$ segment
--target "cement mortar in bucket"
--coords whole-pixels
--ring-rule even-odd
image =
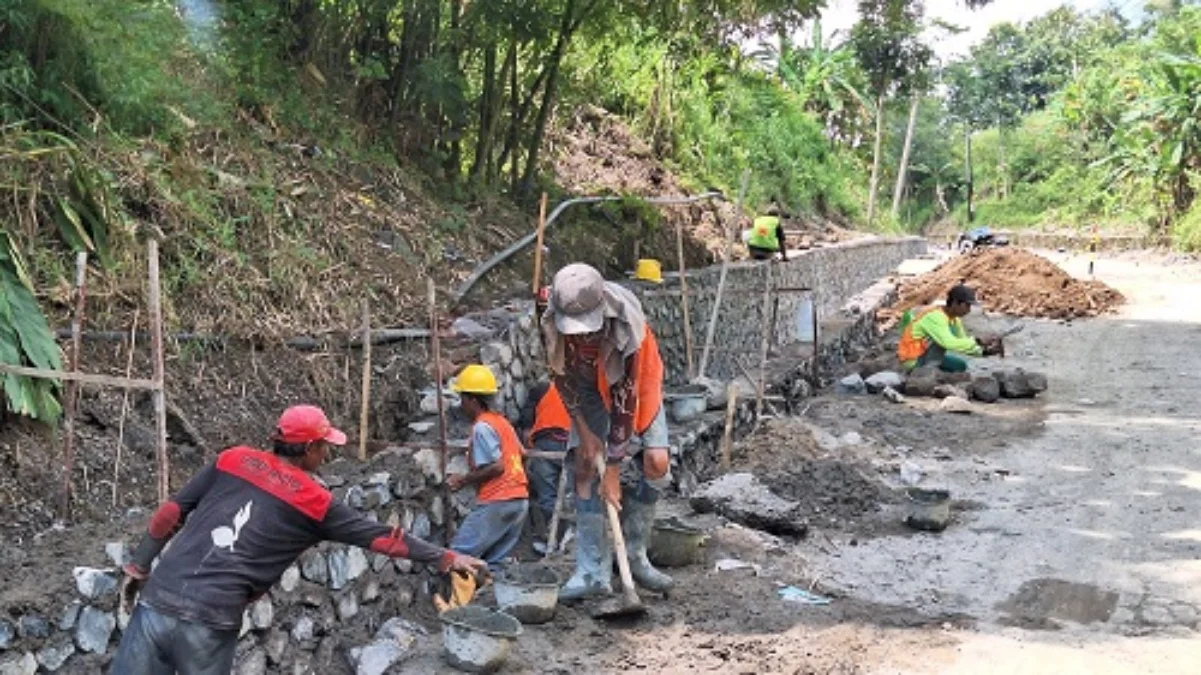
[[[948,490],[911,487],[905,490],[908,506],[908,512],[905,519],[906,524],[915,529],[929,531],[943,531],[950,522],[950,494]]]
[[[495,578],[493,585],[497,605],[500,610],[516,618],[523,624],[538,624],[548,622],[554,617],[557,605],[560,580],[558,573],[546,566],[534,564],[517,564],[506,567],[503,576]]]
[[[699,563],[703,556],[703,548],[708,539],[702,530],[688,525],[675,518],[655,520],[652,537],[648,550],[648,556],[653,564],[664,567],[682,567]]]
[[[475,605],[466,605],[445,612],[439,616],[443,626],[444,655],[450,666],[463,671],[474,673],[492,673],[499,669],[508,658],[513,643],[522,631],[521,623],[515,618],[506,614]]]

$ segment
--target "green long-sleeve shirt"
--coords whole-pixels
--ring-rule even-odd
[[[948,352],[952,352],[969,356],[982,356],[982,349],[975,339],[968,334],[960,319],[951,319],[942,308],[927,312],[913,324],[913,336],[918,339],[927,339],[940,346]],[[911,368],[916,364],[916,360],[912,360],[903,364],[907,368]]]

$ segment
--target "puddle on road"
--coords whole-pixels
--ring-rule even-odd
[[[1118,592],[1105,590],[1092,585],[1047,578],[1041,578],[1026,582],[1009,598],[998,605],[997,609],[1011,615],[1007,623],[1034,629],[1058,629],[1055,620],[1086,624],[1108,621],[1117,607],[1119,596]]]

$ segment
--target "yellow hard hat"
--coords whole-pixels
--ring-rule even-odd
[[[455,382],[453,388],[454,392],[481,395],[495,395],[498,391],[497,381],[491,369],[484,365],[474,364],[468,366],[460,373]]]
[[[658,260],[652,259],[639,259],[635,271],[634,278],[640,280],[655,283],[660,283],[663,281],[661,268],[661,264]]]

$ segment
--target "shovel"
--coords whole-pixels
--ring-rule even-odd
[[[602,619],[628,617],[644,614],[646,610],[637,593],[631,574],[619,517],[616,507],[602,498],[606,508],[613,537],[623,591],[621,597],[605,600],[596,605],[590,613],[592,617]],[[606,466],[603,453],[596,453],[596,467],[598,476],[602,481]]]

